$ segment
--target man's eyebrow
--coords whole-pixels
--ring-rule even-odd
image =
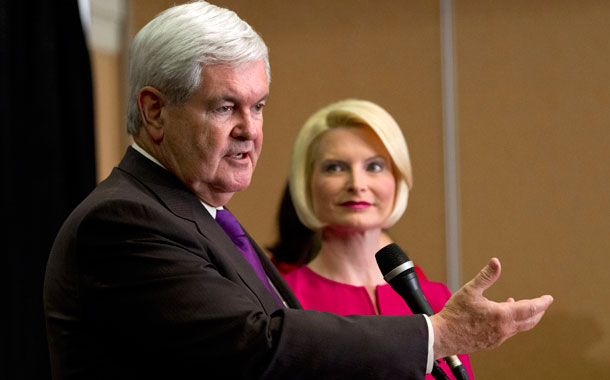
[[[238,103],[240,102],[238,98],[234,96],[230,95],[220,95],[220,96],[209,99],[207,103],[212,105],[218,103],[224,102],[225,101],[234,103]],[[270,97],[269,93],[267,93],[258,100],[257,102],[268,101],[269,97]]]
[[[222,95],[212,98],[208,99],[208,103],[212,104],[219,103],[226,101],[232,102],[236,102],[236,98],[232,96],[226,95]]]

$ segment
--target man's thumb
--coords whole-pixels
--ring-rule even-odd
[[[492,258],[489,262],[477,275],[473,280],[473,286],[482,293],[497,281],[500,276],[501,272],[501,266],[500,261],[496,258]]]

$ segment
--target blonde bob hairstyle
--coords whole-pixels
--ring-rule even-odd
[[[291,197],[297,214],[301,222],[309,228],[315,230],[321,229],[326,226],[316,216],[313,211],[311,195],[311,181],[313,170],[315,148],[323,134],[331,128],[365,126],[370,128],[379,138],[387,150],[392,160],[393,174],[396,180],[396,192],[393,209],[384,228],[390,227],[398,221],[406,209],[409,191],[412,187],[412,169],[407,145],[401,129],[391,115],[377,104],[365,100],[347,99],[326,106],[314,113],[305,123],[297,136],[293,150],[289,183]]]

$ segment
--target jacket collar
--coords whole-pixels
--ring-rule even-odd
[[[153,192],[164,206],[177,216],[195,223],[200,234],[207,239],[211,248],[216,252],[222,252],[223,256],[231,262],[234,268],[246,286],[250,288],[264,306],[270,313],[277,308],[277,303],[238,249],[205,208],[199,199],[173,174],[144,156],[130,146],[119,165],[119,169],[134,177]],[[283,298],[294,307],[296,299],[292,293],[282,288],[287,286],[279,274],[252,238],[248,235],[249,239],[254,247],[271,281],[275,284]]]

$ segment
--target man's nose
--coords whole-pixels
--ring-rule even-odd
[[[239,112],[239,118],[237,124],[233,129],[232,134],[233,137],[246,140],[255,140],[260,132],[260,121],[252,115],[249,110],[244,110]]]

